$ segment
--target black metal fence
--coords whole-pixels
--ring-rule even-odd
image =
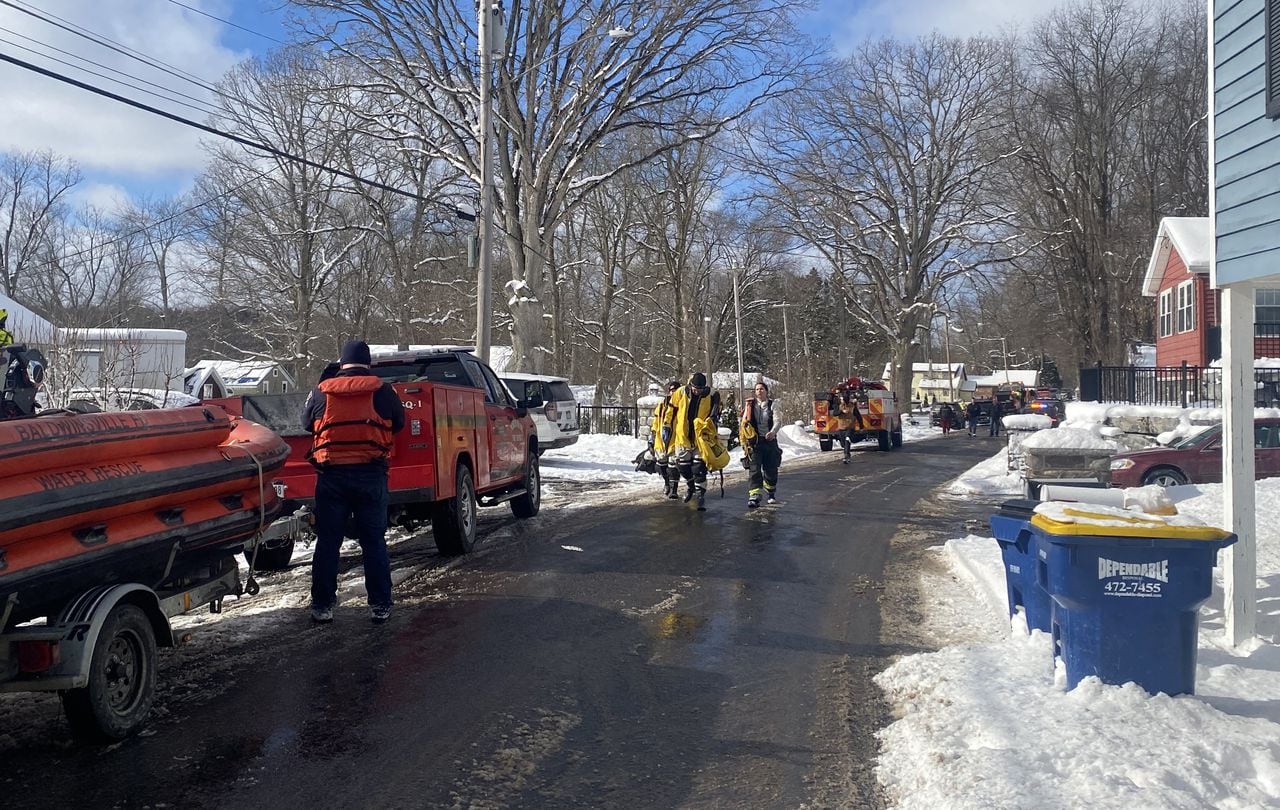
[[[591,406],[578,404],[577,409],[580,434],[591,434],[630,435],[637,438],[641,435],[640,410],[639,406]]]
[[[1173,367],[1111,367],[1100,365],[1080,369],[1080,400],[1088,401],[1183,407],[1222,407],[1222,374],[1220,368],[1184,365]],[[1280,407],[1280,368],[1255,369],[1255,407]]]

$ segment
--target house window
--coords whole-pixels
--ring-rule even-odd
[[[201,389],[201,399],[211,399],[214,395],[214,386],[210,383],[205,383]]]
[[[1257,336],[1280,337],[1280,288],[1260,288],[1255,290],[1255,328]]]
[[[1159,333],[1159,337],[1167,337],[1173,334],[1173,310],[1172,303],[1173,289],[1167,289],[1160,293],[1159,298],[1159,321],[1158,325]]]
[[[1178,333],[1191,331],[1195,328],[1194,305],[1194,289],[1192,281],[1187,281],[1177,287],[1177,301],[1176,322]]]
[[[1270,119],[1280,118],[1280,0],[1265,0],[1265,51],[1264,55],[1265,69],[1265,116]]]

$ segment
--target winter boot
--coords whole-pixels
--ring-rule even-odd
[[[767,492],[767,504],[777,504],[776,491],[771,490]]]
[[[686,503],[690,502],[693,499],[695,492],[694,486],[690,483],[683,498],[683,502]]]
[[[679,478],[672,478],[669,482],[669,487],[667,493],[668,499],[679,499]]]
[[[705,492],[701,490],[697,491],[696,506],[697,511],[706,511],[705,502]]]

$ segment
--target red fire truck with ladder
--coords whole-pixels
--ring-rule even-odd
[[[813,410],[813,432],[818,436],[821,451],[830,451],[843,433],[853,443],[869,440],[876,440],[881,451],[902,446],[902,420],[895,394],[880,383],[850,376],[827,392],[815,392]]]

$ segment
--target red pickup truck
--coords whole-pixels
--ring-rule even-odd
[[[531,518],[538,513],[540,502],[537,431],[526,411],[544,404],[539,401],[515,401],[493,371],[466,350],[453,349],[376,355],[371,369],[394,386],[406,410],[406,427],[397,434],[389,472],[390,522],[412,529],[430,519],[437,548],[443,556],[468,553],[475,544],[477,507],[509,502],[516,518]],[[311,446],[311,436],[300,421],[307,392],[255,395],[208,400],[230,412],[271,427],[291,445],[291,456],[272,482],[291,517],[280,520],[257,550],[256,568],[268,570],[286,567],[307,512],[314,503],[315,471],[305,457]]]

